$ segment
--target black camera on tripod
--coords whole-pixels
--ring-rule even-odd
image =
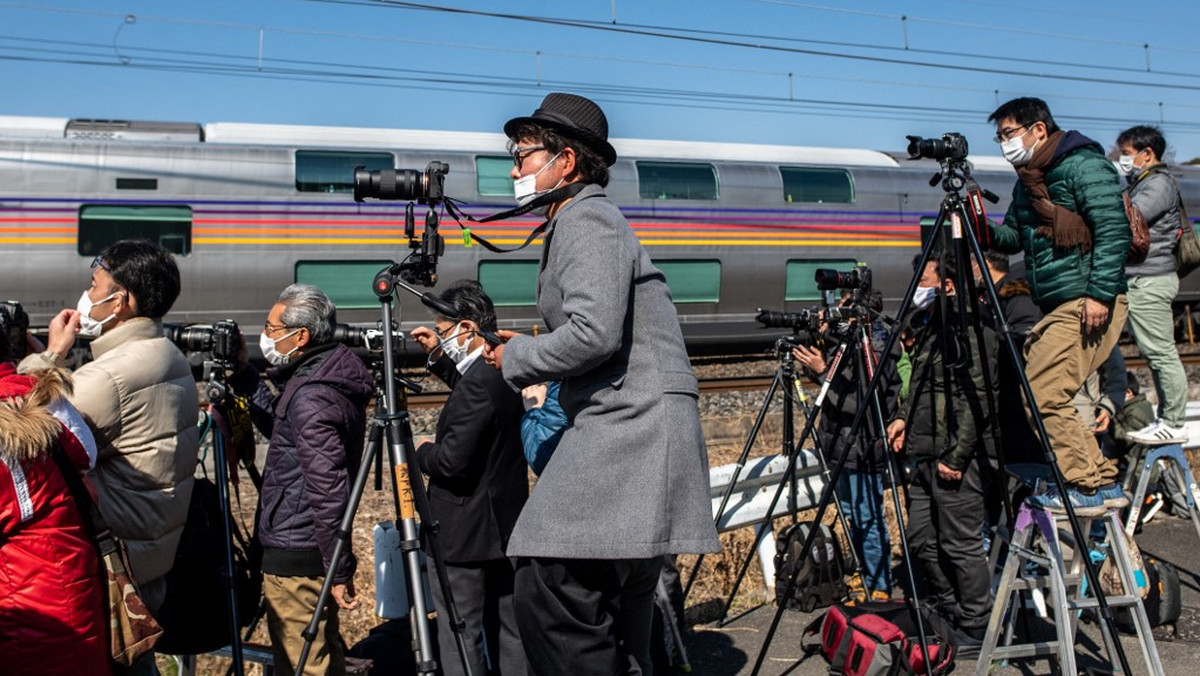
[[[334,326],[333,340],[351,348],[361,348],[373,353],[381,353],[384,349],[384,333],[378,322],[374,327],[361,327],[339,323]],[[393,341],[393,349],[399,352],[405,340],[405,335],[394,326],[391,329]]]
[[[869,291],[872,287],[872,273],[870,268],[864,266],[845,271],[840,271],[832,269],[816,269],[815,274],[815,281],[818,290],[825,291],[840,289],[859,291]]]
[[[13,300],[7,301],[0,301],[0,339],[7,341],[9,357],[14,360],[19,360],[27,354],[27,337],[30,321],[20,302]]]
[[[437,280],[437,260],[444,252],[444,239],[438,234],[439,220],[436,206],[447,202],[444,186],[446,176],[449,172],[449,164],[432,160],[423,172],[412,170],[367,170],[363,165],[355,168],[353,179],[355,202],[362,202],[366,198],[385,200],[410,201],[406,208],[404,230],[411,252],[402,263],[387,271],[388,275],[397,274],[408,283],[434,287]],[[419,238],[416,232],[413,201],[429,206],[425,219],[425,227]],[[377,278],[373,285],[377,294],[391,292],[391,283]]]
[[[164,336],[185,352],[210,352],[215,360],[230,363],[236,360],[240,336],[240,329],[234,320],[220,320],[209,326],[196,325],[184,326],[164,323]]]
[[[910,160],[925,158],[941,161],[960,161],[965,160],[968,154],[968,141],[961,133],[949,132],[942,135],[940,139],[928,139],[912,135],[905,136],[910,141],[907,150]]]

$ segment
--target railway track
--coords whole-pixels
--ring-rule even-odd
[[[712,394],[724,392],[751,391],[762,391],[768,388],[772,380],[772,376],[753,376],[747,377],[734,376],[728,377],[703,378],[698,382],[701,394]],[[409,407],[415,409],[437,407],[445,403],[448,393],[443,391],[438,391],[411,395],[407,398]],[[1186,366],[1200,366],[1200,353],[1180,354],[1182,363]],[[1147,369],[1147,362],[1141,357],[1126,358],[1127,369]]]

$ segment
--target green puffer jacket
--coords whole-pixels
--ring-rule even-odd
[[[1030,284],[1033,299],[1046,313],[1064,303],[1084,296],[1108,303],[1127,290],[1124,264],[1130,245],[1131,233],[1123,202],[1119,175],[1098,144],[1075,131],[1067,131],[1064,135],[1045,177],[1050,198],[1054,203],[1081,215],[1091,231],[1093,238],[1093,250],[1085,255],[1079,248],[1056,249],[1052,240],[1036,233],[1039,223],[1028,189],[1018,179],[1013,191],[1013,200],[1002,224],[993,228],[992,248],[1005,253],[1025,252],[1026,276]]]

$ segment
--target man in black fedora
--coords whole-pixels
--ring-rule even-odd
[[[518,557],[515,598],[518,623],[532,674],[650,673],[649,643],[654,593],[664,555],[714,552],[720,548],[711,514],[707,457],[698,417],[698,391],[664,275],[653,264],[619,209],[603,192],[617,154],[609,142],[606,116],[594,102],[576,95],[553,93],[531,116],[512,119],[504,127],[513,157],[516,198],[524,205],[536,199],[548,216],[539,275],[538,307],[550,332],[535,337],[501,331],[507,342],[485,353],[514,387],[561,379],[560,401],[570,422],[516,524],[506,553]]]

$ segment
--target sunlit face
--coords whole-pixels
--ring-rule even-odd
[[[282,316],[288,306],[277,302],[272,308],[264,325],[264,334],[272,340],[279,340],[275,345],[275,349],[282,354],[288,354],[298,347],[300,352],[308,344],[310,337],[307,328],[286,326],[283,321]]]

